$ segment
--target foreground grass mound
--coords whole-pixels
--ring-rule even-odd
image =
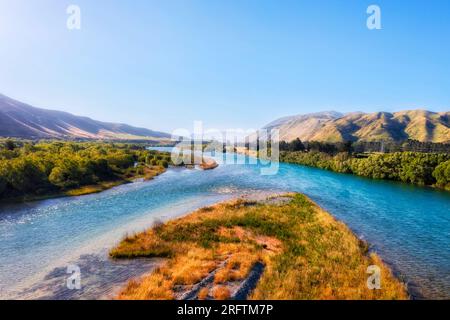
[[[405,287],[393,277],[388,267],[373,253],[368,253],[366,244],[362,242],[345,226],[300,193],[267,198],[263,201],[236,200],[201,209],[185,217],[162,224],[139,234],[127,237],[109,253],[114,258],[157,257],[167,258],[161,266],[143,278],[130,281],[120,294],[119,299],[223,299],[243,297],[236,292],[242,292],[242,283],[256,274],[256,283],[244,298],[253,299],[408,299]],[[381,271],[381,290],[370,290],[367,286],[367,268],[371,265],[377,265]],[[255,273],[256,266],[261,266],[259,275]]]

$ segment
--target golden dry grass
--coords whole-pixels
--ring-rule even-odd
[[[198,299],[201,300],[205,300],[208,296],[209,292],[209,288],[203,288],[199,291],[198,295]]]
[[[259,299],[407,299],[408,295],[403,284],[393,277],[389,269],[376,254],[367,254],[367,245],[362,242],[346,227],[303,195],[284,195],[291,200],[280,203],[272,202],[260,203],[240,200],[219,204],[201,209],[185,217],[174,220],[123,240],[110,254],[116,258],[141,257],[168,257],[161,267],[141,279],[130,282],[119,295],[119,299],[177,299],[175,287],[182,285],[188,288],[198,283],[214,271],[214,287],[210,289],[204,288],[200,291],[199,298],[229,299],[230,293],[227,282],[245,279],[256,263],[261,261],[265,266],[265,270],[250,298]],[[367,267],[376,264],[381,270],[381,290],[370,290],[367,286]]]
[[[123,181],[108,181],[104,182],[99,182],[98,184],[94,185],[90,185],[84,186],[66,191],[64,195],[71,196],[78,196],[96,193],[98,193],[114,187],[120,185],[124,183]]]
[[[230,291],[226,286],[222,286],[218,285],[220,286],[215,286],[212,290],[212,295],[215,300],[228,300],[230,297]]]

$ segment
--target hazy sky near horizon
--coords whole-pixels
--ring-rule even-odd
[[[132,0],[0,0],[0,93],[38,107],[62,110],[104,121],[121,122],[169,132],[176,128],[192,129],[193,121],[201,120],[207,128],[257,128],[281,116],[329,110],[344,111],[390,111],[421,108],[437,111],[450,111],[450,0],[416,0],[404,1],[370,0],[269,1],[259,0]],[[382,30],[370,30],[366,27],[367,7],[375,3],[381,7]],[[81,8],[81,30],[69,31],[66,26],[67,8],[72,3]]]

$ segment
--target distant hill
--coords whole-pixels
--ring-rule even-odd
[[[411,110],[392,113],[385,112],[371,113],[365,113],[359,112],[344,114],[332,111],[286,117],[277,120],[265,126],[263,129],[273,129],[275,128],[280,130],[280,140],[289,141],[299,138],[303,141],[337,142],[350,141],[403,141],[409,139],[425,142],[450,142],[450,112],[445,112],[437,113],[424,110]]]
[[[65,112],[37,108],[15,100],[0,94],[0,136],[31,139],[46,138],[73,139],[106,139],[129,140],[151,140],[156,141],[167,140],[171,138],[170,134],[154,131],[147,129],[134,127],[126,124],[101,122],[85,117],[78,116]]]

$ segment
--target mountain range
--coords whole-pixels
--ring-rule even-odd
[[[356,112],[343,114],[335,111],[331,111],[284,117],[267,124],[263,129],[280,129],[280,140],[291,141],[298,138],[304,141],[338,142],[349,141],[394,141],[399,142],[409,139],[425,142],[437,142],[450,143],[450,112],[434,112],[423,110],[409,110],[391,113],[387,112],[368,113]],[[87,117],[77,116],[66,112],[37,108],[0,94],[0,137],[11,137],[31,139],[99,139],[122,140],[147,140],[157,142],[168,141],[172,138],[170,134],[132,126],[120,123],[111,123],[94,120]],[[257,136],[253,135],[250,140]]]
[[[393,141],[400,142],[409,139],[425,142],[450,143],[450,112],[442,112],[438,113],[424,110],[409,110],[391,113],[387,112],[366,113],[358,112],[344,114],[333,111],[314,113],[281,118],[266,125],[263,129],[280,129],[280,140],[291,141],[297,138],[303,141],[338,142],[351,141]]]
[[[170,134],[132,126],[120,123],[111,123],[94,120],[87,117],[77,116],[66,112],[37,108],[10,98],[0,94],[0,136],[31,139],[53,138],[62,139],[100,139],[123,140],[143,140],[162,141],[171,139]]]

